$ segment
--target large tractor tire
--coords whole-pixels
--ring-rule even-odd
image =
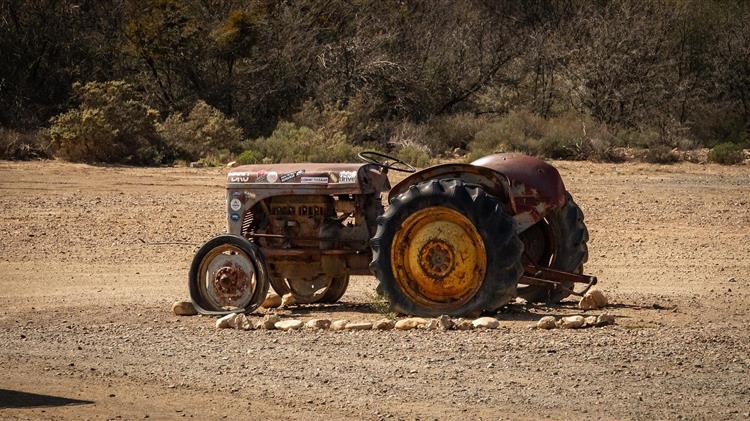
[[[538,266],[578,273],[583,273],[583,264],[588,260],[588,252],[587,243],[589,236],[584,220],[584,215],[569,193],[566,193],[566,201],[564,205],[547,216],[547,217],[525,231],[519,236],[524,244],[524,260]],[[518,289],[518,296],[530,302],[558,303],[571,294],[567,290],[539,285],[520,285]],[[572,289],[573,283],[566,283],[562,285],[568,289]]]
[[[195,308],[202,314],[225,314],[239,312],[252,312],[262,303],[267,294],[269,286],[268,272],[265,261],[258,247],[244,238],[226,233],[213,238],[200,247],[193,259],[189,274],[189,292]]]
[[[322,280],[317,286],[313,282],[285,279],[271,278],[271,285],[275,292],[282,296],[291,293],[295,298],[295,302],[301,304],[324,303],[336,303],[344,295],[349,283],[349,275],[338,275]]]
[[[450,315],[457,316],[495,310],[504,305],[514,296],[517,282],[523,272],[521,256],[523,246],[515,231],[515,223],[495,197],[488,195],[481,187],[465,184],[459,180],[430,180],[413,186],[392,200],[388,209],[378,220],[377,232],[371,241],[373,259],[370,268],[379,281],[379,288],[390,302],[391,309],[399,313],[424,316]]]

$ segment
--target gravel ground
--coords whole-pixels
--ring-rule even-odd
[[[544,315],[580,314],[571,300],[558,307],[511,306],[497,315],[502,327],[489,331],[414,331],[294,332],[215,330],[213,317],[176,317],[169,312],[172,301],[187,298],[186,270],[198,244],[224,229],[224,171],[220,169],[140,169],[43,162],[20,163],[0,162],[0,343],[0,419],[169,419],[173,418],[364,419],[750,419],[750,336],[747,332],[750,282],[750,170],[747,166],[614,164],[556,162],[568,187],[584,211],[591,235],[588,272],[596,274],[612,305],[606,310],[618,318],[615,326],[577,330],[533,331],[527,327]],[[283,318],[323,318],[374,321],[383,317],[370,305],[375,279],[357,276],[339,305],[290,308],[278,312]]]

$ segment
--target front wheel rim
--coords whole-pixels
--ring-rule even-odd
[[[244,308],[251,303],[257,285],[256,269],[251,258],[239,248],[230,244],[223,244],[211,250],[201,261],[199,268],[199,293],[212,308],[219,309],[227,309]]]
[[[462,213],[447,207],[438,206],[419,210],[410,215],[401,225],[393,240],[391,250],[391,268],[399,288],[414,303],[427,307],[448,309],[462,306],[471,300],[483,284],[487,267],[487,258],[483,239],[472,222]]]

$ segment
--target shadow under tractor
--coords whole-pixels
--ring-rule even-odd
[[[372,151],[359,153],[360,164],[328,164],[300,163],[239,166],[229,171],[227,191],[228,233],[207,241],[196,253],[189,274],[189,292],[196,309],[203,314],[225,314],[231,312],[252,312],[264,301],[270,285],[279,295],[294,294],[297,303],[336,303],[345,292],[351,275],[373,275],[379,280],[378,292],[385,296],[394,312],[425,316],[449,315],[456,316],[494,311],[518,296],[532,302],[555,303],[572,294],[580,295],[597,282],[595,277],[581,274],[588,255],[587,246],[588,234],[580,208],[568,193],[556,168],[538,159],[520,154],[501,154],[484,157],[469,164],[443,164],[419,170],[391,156]],[[412,173],[391,189],[388,171]],[[382,196],[388,195],[387,207]]]

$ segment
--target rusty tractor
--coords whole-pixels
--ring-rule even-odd
[[[270,285],[279,295],[293,294],[297,303],[334,303],[342,297],[352,275],[375,275],[379,282],[377,291],[386,297],[395,312],[422,316],[476,314],[483,311],[495,311],[517,296],[532,302],[557,302],[572,294],[580,295],[597,282],[595,277],[582,274],[587,257],[588,234],[581,210],[566,189],[556,168],[536,158],[518,154],[491,155],[468,164],[455,163],[433,166],[420,171],[406,163],[380,152],[360,152],[361,164],[277,164],[240,166],[229,171],[227,191],[228,233],[209,240],[197,251],[190,270],[189,287],[194,306],[204,315],[254,310],[263,302]],[[391,189],[388,171],[411,173]],[[387,193],[387,208],[382,200]]]

